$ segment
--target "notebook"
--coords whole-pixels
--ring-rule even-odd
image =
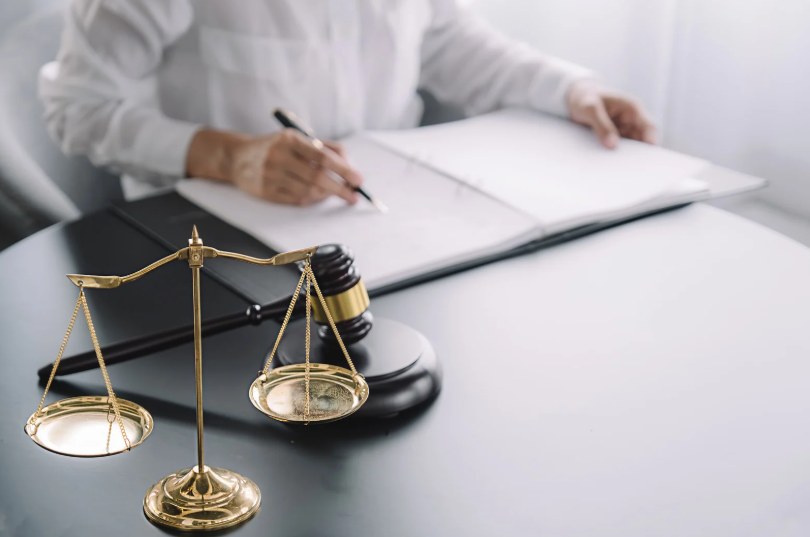
[[[706,184],[691,177],[709,164],[705,161],[625,139],[615,151],[605,150],[587,129],[554,117],[523,110],[506,110],[458,122],[410,130],[360,133],[342,141],[352,163],[365,177],[364,187],[390,207],[385,215],[363,200],[351,207],[335,197],[315,206],[302,208],[275,204],[252,197],[228,185],[200,179],[183,180],[176,189],[184,197],[279,252],[318,244],[343,243],[353,250],[369,291],[507,251],[586,225],[620,220],[704,198],[708,192]]]

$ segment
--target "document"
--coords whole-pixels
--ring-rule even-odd
[[[569,122],[528,111],[508,110],[454,123],[404,131],[360,133],[342,142],[352,163],[365,177],[364,187],[390,207],[389,214],[382,214],[362,198],[354,207],[335,197],[315,206],[302,208],[271,203],[250,196],[229,185],[200,179],[182,181],[177,188],[182,196],[280,252],[321,244],[342,243],[353,249],[368,289],[379,288],[509,250],[578,226],[625,218],[699,199],[707,193],[705,183],[689,177],[707,165],[705,161],[624,139],[616,151],[602,148],[592,133]]]
[[[489,196],[451,180],[434,171],[416,165],[362,136],[343,141],[347,153],[366,179],[363,185],[389,207],[389,214],[382,214],[363,198],[354,207],[335,197],[311,207],[295,207],[267,202],[251,196],[229,185],[200,179],[182,181],[176,188],[181,195],[232,225],[248,233],[278,252],[331,243],[342,243],[352,248],[367,288],[373,289],[524,244],[538,237],[542,232],[534,219]]]
[[[708,192],[705,184],[690,178],[709,165],[707,161],[636,141],[623,139],[615,150],[603,148],[592,131],[565,119],[522,109],[508,109],[461,121],[416,129],[368,133],[370,137],[406,157],[422,163],[485,192],[535,217],[549,234],[606,218],[614,218],[648,205],[655,206],[666,200],[668,191],[682,195],[688,190],[697,199]]]

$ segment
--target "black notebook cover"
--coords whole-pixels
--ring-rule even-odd
[[[187,246],[192,227],[196,225],[205,245],[219,249],[267,259],[278,253],[244,232],[223,221],[174,192],[134,201],[118,203],[108,210],[70,224],[66,228],[79,262],[74,272],[104,275],[124,275],[135,271],[171,253]],[[91,307],[110,314],[99,325],[100,340],[109,364],[128,359],[192,340],[191,276],[183,263],[177,262],[160,268],[161,276],[153,274],[114,290],[92,290]],[[251,309],[263,311],[263,321],[281,317],[301,275],[297,266],[263,267],[226,259],[206,260],[203,272],[203,336],[242,326],[258,319],[251,315]],[[428,273],[383,287],[369,290],[369,295],[373,297],[499,260],[525,254],[663,211],[659,210],[623,220],[593,224],[530,243],[510,251],[488,256]],[[92,348],[87,337],[79,353],[74,353],[71,360],[93,358]],[[123,315],[125,311],[138,312],[129,318]]]

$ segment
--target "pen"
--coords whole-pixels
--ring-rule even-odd
[[[284,110],[280,108],[276,108],[273,112],[274,117],[286,128],[290,128],[299,132],[305,136],[319,149],[325,147],[322,141],[315,136],[311,129],[304,125],[293,113]],[[357,192],[365,198],[384,214],[388,212],[388,208],[379,200],[373,197],[361,187],[354,187],[350,186],[353,190]]]

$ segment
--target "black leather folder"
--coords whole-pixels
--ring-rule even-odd
[[[134,201],[118,203],[107,210],[68,225],[65,230],[76,251],[74,273],[126,275],[188,245],[192,227],[196,225],[205,244],[214,248],[265,258],[278,253],[244,232],[228,224],[174,192]],[[191,309],[191,276],[181,262],[174,262],[141,279],[114,290],[89,290],[88,296],[95,320],[97,311],[104,315],[96,323],[105,359],[109,365],[193,340]],[[268,268],[222,259],[212,259],[205,262],[202,284],[203,337],[249,324],[274,323],[283,316],[300,275],[299,269],[294,265]],[[653,214],[647,213],[630,218],[588,225],[526,244],[509,252],[488,256],[369,290],[369,296],[374,297],[495,261],[525,254]],[[95,356],[88,338],[80,337],[80,350],[63,359],[57,374],[64,375],[95,367]],[[41,378],[50,375],[50,364],[39,370]]]

